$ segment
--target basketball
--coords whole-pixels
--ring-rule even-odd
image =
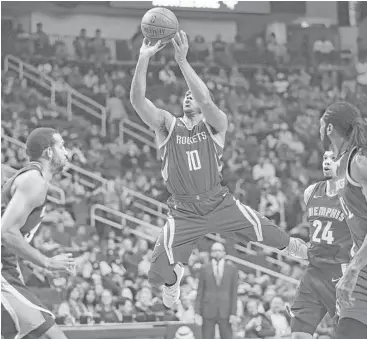
[[[158,7],[149,10],[145,14],[142,19],[141,24],[141,29],[144,36],[154,45],[159,39],[164,44],[168,43],[174,36],[178,30],[178,20],[173,12],[165,8]]]

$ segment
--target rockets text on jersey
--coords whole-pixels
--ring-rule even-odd
[[[182,118],[175,118],[172,123],[169,133],[166,139],[159,147],[161,153],[162,165],[162,175],[168,190],[173,195],[196,195],[208,192],[220,185],[222,178],[221,171],[222,169],[221,158],[223,154],[223,143],[211,127],[203,120],[190,129]]]
[[[24,237],[27,242],[30,242],[37,231],[41,223],[44,216],[46,205],[45,207],[47,195],[45,198],[44,203],[40,206],[34,209],[29,215],[26,221],[20,230],[21,233]],[[1,195],[2,199],[1,200],[2,205],[1,210],[2,216],[8,205],[12,197],[11,189],[14,181],[17,177],[26,172],[30,170],[38,170],[42,175],[40,163],[35,162],[31,162],[30,164],[21,169],[17,172],[3,185]],[[13,268],[17,267],[17,260],[16,256],[2,244],[1,249],[1,260],[3,268]]]
[[[310,227],[310,247],[308,251],[308,255],[311,265],[318,267],[328,264],[340,264],[349,262],[350,256],[350,251],[352,244],[350,233],[345,220],[345,216],[339,202],[338,196],[331,197],[327,195],[327,181],[322,181],[317,183],[311,195],[307,204],[307,217]]]

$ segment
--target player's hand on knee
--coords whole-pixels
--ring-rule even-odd
[[[203,320],[201,315],[195,314],[195,316],[194,320],[196,325],[201,326],[202,326]]]
[[[76,268],[74,259],[72,258],[72,254],[70,253],[62,253],[51,258],[50,257],[46,266],[46,269],[50,271],[65,271],[74,274]]]

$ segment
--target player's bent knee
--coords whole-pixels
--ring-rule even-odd
[[[295,332],[291,334],[293,335],[292,336],[291,339],[311,339],[314,337],[311,334],[302,332]]]

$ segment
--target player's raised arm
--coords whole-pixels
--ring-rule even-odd
[[[170,113],[164,110],[157,108],[150,100],[146,98],[146,78],[149,61],[152,56],[164,47],[159,41],[154,45],[150,44],[147,39],[144,39],[140,52],[139,58],[136,67],[132,82],[130,94],[130,100],[134,108],[144,122],[155,130],[158,130],[164,123],[167,127],[171,124],[173,117]]]
[[[41,176],[38,171],[29,171],[17,178],[15,191],[2,217],[1,230],[1,238],[2,244],[20,257],[26,259],[38,266],[52,270],[61,269],[59,270],[68,269],[68,263],[72,263],[73,259],[68,259],[68,255],[57,256],[56,261],[43,255],[42,253],[33,247],[25,240],[20,231],[21,227],[26,223],[28,217],[35,208],[43,205],[47,192],[48,186]]]
[[[189,46],[188,45],[188,40],[185,32],[180,31],[172,41],[175,51],[175,58],[182,72],[193,97],[198,104],[207,122],[219,132],[226,132],[228,125],[227,115],[216,106],[211,97],[208,88],[188,62],[186,58]]]

